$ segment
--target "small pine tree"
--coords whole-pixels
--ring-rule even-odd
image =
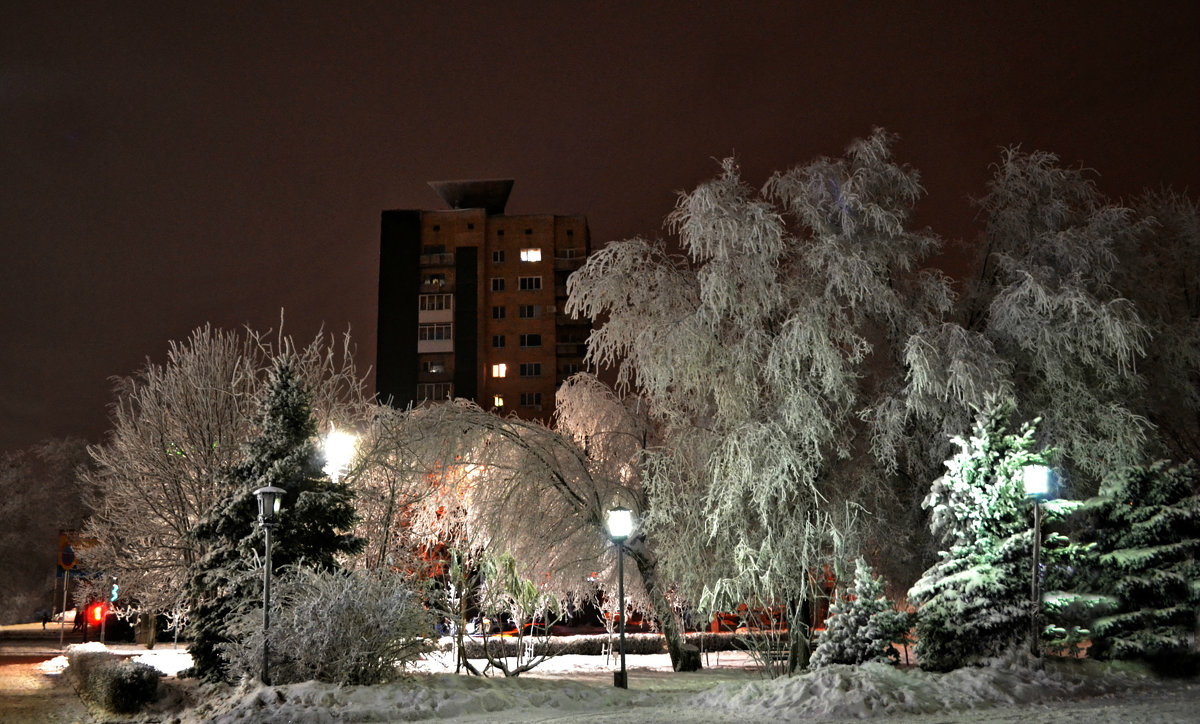
[[[1003,654],[1028,637],[1031,610],[1028,585],[1031,539],[1030,505],[1024,498],[1022,468],[1030,464],[1045,463],[1047,452],[1034,453],[1035,421],[1024,425],[1018,435],[1004,433],[1012,404],[992,401],[978,414],[970,439],[952,438],[960,451],[946,463],[947,472],[935,481],[924,505],[932,510],[931,531],[947,548],[939,553],[941,560],[928,569],[909,592],[910,601],[918,608],[916,618],[916,651],[919,664],[927,670],[946,671]]]
[[[896,651],[891,647],[895,616],[890,603],[883,593],[884,580],[873,576],[869,565],[861,556],[857,559],[853,586],[831,606],[825,630],[819,636],[816,648],[810,660],[810,667],[817,668],[834,664],[858,664],[875,661],[881,662],[896,661]]]
[[[1195,639],[1200,618],[1200,471],[1194,462],[1172,467],[1162,460],[1148,467],[1131,467],[1112,474],[1103,482],[1099,496],[1086,502],[1080,509],[1090,523],[1084,527],[1084,540],[1090,544],[1091,579],[1086,586],[1102,597],[1093,622],[1091,655],[1101,658],[1139,658],[1169,665],[1196,659]]]
[[[259,434],[248,443],[246,459],[227,473],[229,496],[207,513],[194,532],[207,551],[195,569],[187,590],[191,605],[192,644],[189,648],[197,674],[213,681],[226,678],[226,668],[218,647],[230,640],[230,626],[241,616],[262,605],[262,564],[258,558],[265,537],[257,521],[257,503],[253,491],[263,486],[283,487],[282,510],[273,533],[272,572],[297,564],[317,570],[337,569],[337,555],[359,552],[364,542],[348,533],[356,519],[351,493],[345,483],[333,483],[324,472],[315,443],[316,426],[307,393],[288,358],[281,358],[272,370],[269,388],[259,410]]]

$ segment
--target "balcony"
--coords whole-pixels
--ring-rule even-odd
[[[455,262],[453,253],[438,253],[436,254],[422,254],[419,258],[419,265],[423,267],[436,266],[453,266]]]
[[[554,256],[554,269],[557,271],[567,270],[568,271],[577,269],[581,267],[585,261],[585,257],[566,257]]]

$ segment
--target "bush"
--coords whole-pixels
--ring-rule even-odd
[[[349,685],[383,684],[401,675],[407,665],[429,649],[434,622],[414,589],[396,574],[340,571],[319,573],[297,567],[282,576],[271,604],[270,675],[273,684],[312,680]],[[263,642],[260,612],[251,612],[236,621],[234,641],[218,647],[233,676],[256,678],[260,673]]]
[[[106,651],[77,646],[73,646],[68,650],[69,672],[82,696],[91,704],[111,712],[123,714],[133,713],[157,697],[160,672],[148,665],[123,659]]]

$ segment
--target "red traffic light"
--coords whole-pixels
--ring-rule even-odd
[[[104,607],[100,604],[94,604],[89,610],[89,620],[96,624],[100,624],[103,620],[104,616]]]

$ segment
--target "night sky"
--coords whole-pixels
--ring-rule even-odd
[[[1047,150],[1097,171],[1100,190],[1121,198],[1161,184],[1200,193],[1200,4],[1192,2],[514,2],[0,2],[0,339],[0,452],[71,433],[99,441],[106,427],[111,376],[130,374],[201,324],[274,328],[284,307],[289,331],[306,340],[319,328],[353,332],[363,367],[374,364],[380,210],[441,207],[429,180],[487,177],[515,177],[509,213],[583,213],[589,218],[594,243],[660,233],[675,194],[717,174],[716,159],[736,153],[749,183],[819,155],[840,155],[847,143],[881,125],[900,135],[896,156],[920,170],[928,193],[917,220],[947,238],[972,239],[979,231],[970,199],[981,194],[1002,146]]]

